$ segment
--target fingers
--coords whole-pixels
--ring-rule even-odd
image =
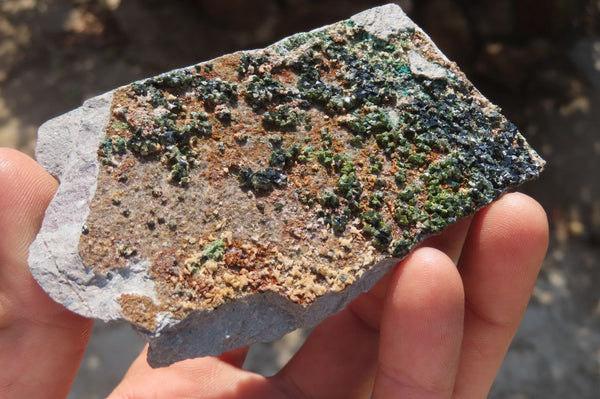
[[[379,346],[379,360],[373,398],[450,398],[453,389],[456,372],[458,366],[463,327],[463,314],[464,304],[463,289],[459,274],[452,260],[442,252],[432,248],[424,247],[417,250],[401,264],[392,277],[381,323],[381,334]]]
[[[287,397],[342,398],[367,397],[374,383],[373,397],[440,398],[449,397],[476,398],[484,397],[520,318],[530,293],[546,242],[546,229],[542,211],[527,197],[513,194],[505,197],[470,220],[466,219],[439,236],[429,240],[368,293],[362,295],[346,309],[318,326],[298,353],[278,375],[268,379],[238,369],[245,353],[228,353],[218,358],[195,359],[178,363],[166,369],[149,369],[143,353],[111,398],[141,398],[160,393],[172,397],[188,395],[204,397]],[[464,245],[459,266],[465,280],[464,285],[455,263]],[[519,279],[518,283],[510,285],[512,279]]]
[[[222,362],[228,363],[234,366],[234,367],[241,368],[243,365],[247,356],[249,349],[249,345],[244,347],[236,348],[236,349],[226,352],[222,354],[218,357]]]
[[[166,368],[151,369],[146,362],[146,349],[136,360],[121,383],[108,399],[131,399],[153,397],[251,398],[293,398],[302,397],[325,398],[366,398],[371,391],[373,375],[367,375],[369,369],[373,370],[377,351],[377,332],[360,322],[349,312],[342,312],[318,327],[313,335],[294,359],[276,377],[268,378],[242,370],[225,360],[239,359],[240,353],[229,352],[218,358],[208,357],[183,361]]]
[[[109,397],[109,399],[143,399],[155,397],[160,398],[229,398],[233,399],[276,398],[284,397],[275,387],[267,383],[267,379],[259,375],[245,371],[218,358],[208,357],[192,359],[178,362],[168,367],[151,369],[146,360],[147,352],[147,347],[134,362],[122,381]],[[232,357],[236,357],[241,353],[237,353]]]
[[[327,319],[316,328],[301,348],[285,367],[275,376],[271,380],[291,397],[330,398],[366,398],[372,389],[377,353],[378,331],[363,322],[347,309]]]
[[[385,302],[389,284],[393,273],[389,273],[368,292],[362,294],[348,306],[346,310],[328,319],[314,331],[300,350],[275,379],[283,380],[285,384],[293,386],[312,397],[334,398],[339,397],[365,397],[372,387],[377,367],[377,355],[376,348],[379,343],[378,335]],[[441,234],[427,239],[420,247],[435,247],[447,255],[443,258],[446,265],[457,261],[470,225],[471,218],[465,218],[448,228]],[[462,316],[462,307],[458,312]],[[456,278],[458,273],[454,272]]]
[[[506,195],[491,206],[476,215],[472,223],[459,264],[459,269],[464,282],[466,299],[465,327],[460,366],[454,394],[461,399],[486,397],[504,356],[520,322],[530,296],[547,247],[548,239],[548,229],[546,215],[538,203],[523,194],[515,193]]]
[[[472,216],[461,219],[456,223],[448,227],[440,234],[430,237],[424,241],[421,247],[430,247],[438,249],[444,253],[456,264],[458,262],[467,234],[471,224]]]
[[[45,397],[62,397],[66,396],[84,350],[92,326],[91,321],[74,314],[54,302],[46,295],[32,278],[27,265],[28,248],[39,229],[45,209],[57,187],[57,182],[29,157],[12,149],[0,149],[0,260],[0,364],[7,365],[0,374],[0,398]]]

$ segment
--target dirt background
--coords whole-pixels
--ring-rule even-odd
[[[597,398],[600,386],[600,142],[600,0],[406,0],[397,2],[429,33],[443,51],[463,69],[481,91],[504,110],[549,163],[542,178],[522,188],[541,202],[547,211],[551,222],[551,246],[527,313],[489,398]],[[201,0],[0,0],[0,146],[14,147],[33,155],[37,127],[48,119],[80,105],[86,99],[128,82],[239,50],[262,47],[285,36],[346,18],[357,12],[386,2],[361,0],[281,0],[225,1]],[[98,324],[69,398],[103,398],[116,385],[143,343],[127,326]],[[269,375],[277,371],[303,340],[306,332],[298,331],[273,344],[254,345],[246,367]]]

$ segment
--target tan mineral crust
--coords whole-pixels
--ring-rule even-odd
[[[239,52],[127,85],[86,102],[81,108],[48,122],[41,128],[37,154],[39,160],[62,184],[48,211],[41,231],[31,250],[30,263],[33,274],[52,297],[77,313],[106,320],[126,319],[150,340],[149,362],[157,367],[185,358],[215,354],[254,342],[274,339],[298,327],[314,325],[370,287],[419,242],[498,198],[504,191],[538,175],[544,163],[510,122],[488,101],[395,4],[364,11],[350,19],[306,33],[300,33],[261,50]]]

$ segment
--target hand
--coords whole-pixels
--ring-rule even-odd
[[[58,186],[55,180],[30,158],[14,150],[0,148],[0,398],[59,398],[66,397],[77,370],[92,328],[92,321],[70,312],[50,299],[31,276],[27,265],[28,249],[38,231],[46,208]]]
[[[329,318],[316,328],[298,353],[277,375],[267,378],[241,369],[248,348],[240,348],[220,356],[186,360],[167,368],[151,369],[146,362],[145,350],[133,364],[124,379],[109,399],[160,398],[368,398],[485,398],[523,315],[547,247],[548,231],[546,216],[540,205],[525,195],[514,193],[506,195],[490,206],[450,227],[443,234],[429,239],[367,293],[360,296],[343,311]],[[57,398],[66,396],[84,350],[91,328],[91,321],[71,313],[51,300],[32,279],[27,267],[27,249],[39,228],[44,211],[58,184],[32,160],[14,150],[0,149],[0,323],[0,364],[4,365],[0,378],[0,398],[42,397]]]

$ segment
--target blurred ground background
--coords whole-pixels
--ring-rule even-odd
[[[432,37],[451,60],[455,60],[484,94],[502,107],[549,164],[542,178],[522,188],[541,202],[549,214],[551,226],[551,246],[529,309],[489,397],[494,398],[598,398],[600,387],[600,164],[600,0],[406,0],[398,2]],[[307,30],[348,17],[357,12],[386,2],[361,0],[252,0],[176,0],[168,2],[159,0],[0,0],[0,146],[14,147],[33,155],[37,127],[46,120],[78,106],[86,99],[128,82],[239,50],[260,47],[298,31]],[[128,326],[97,324],[88,350],[69,398],[103,398],[113,389],[143,344]],[[299,331],[274,344],[254,345],[246,367],[267,374],[275,373],[300,344],[306,332]]]

